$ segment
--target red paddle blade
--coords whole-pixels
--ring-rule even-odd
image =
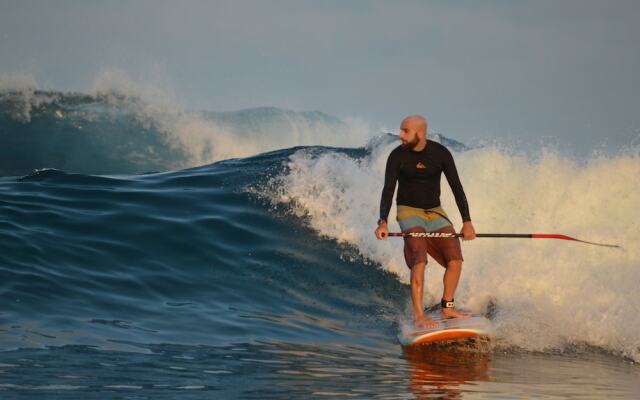
[[[595,245],[599,246],[615,248],[622,248],[618,245],[598,243],[573,238],[569,236],[558,234],[532,234],[531,238],[540,238],[559,239],[566,240],[575,241],[587,244]]]

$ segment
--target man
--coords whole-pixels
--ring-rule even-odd
[[[440,232],[455,233],[451,222],[440,205],[440,179],[443,171],[452,190],[463,221],[462,233],[464,241],[475,239],[475,230],[471,221],[467,201],[451,153],[443,145],[427,139],[427,121],[420,115],[406,117],[401,123],[400,136],[402,143],[390,153],[386,164],[385,179],[380,205],[380,217],[375,234],[379,240],[386,239],[388,235],[387,219],[392,203],[396,182],[399,182],[397,198],[397,219],[403,232]],[[404,237],[404,254],[407,265],[411,270],[411,294],[413,306],[415,327],[420,329],[436,327],[438,323],[424,314],[423,303],[424,276],[427,260],[427,253],[446,269],[443,280],[444,288],[441,304],[443,318],[466,317],[466,315],[455,310],[454,295],[460,277],[463,260],[459,238],[420,238]]]

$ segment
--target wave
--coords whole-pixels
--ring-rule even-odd
[[[0,178],[0,297],[5,305],[0,315],[0,348],[7,350],[22,347],[76,345],[97,346],[103,349],[135,349],[141,344],[165,343],[223,345],[254,340],[283,340],[290,342],[336,340],[347,342],[381,341],[393,323],[396,308],[404,303],[404,287],[381,270],[359,268],[364,262],[354,251],[321,239],[296,218],[273,209],[249,190],[267,182],[269,177],[283,174],[284,162],[295,148],[242,159],[227,160],[208,166],[163,173],[125,176],[92,176],[47,169],[19,178]],[[343,258],[351,252],[355,257],[350,261]]]
[[[371,136],[372,128],[362,121],[352,118],[344,121],[320,112],[299,112],[271,107],[255,108],[231,112],[190,111],[186,109],[161,90],[137,84],[124,77],[106,73],[98,78],[93,88],[85,93],[39,90],[35,82],[23,81],[12,84],[0,82],[0,175],[23,175],[35,169],[52,168],[87,174],[128,174],[179,169],[207,164],[224,159],[249,156],[276,149],[302,145],[321,145],[350,146],[359,145]]]

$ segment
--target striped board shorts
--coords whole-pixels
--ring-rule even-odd
[[[446,267],[448,262],[454,260],[463,260],[459,238],[422,238],[404,237],[404,255],[407,266],[411,269],[415,264],[427,263],[427,253],[441,265]],[[440,207],[425,209],[411,207],[402,205],[397,205],[397,220],[401,228],[402,232],[438,232],[455,233],[453,226],[444,210]]]

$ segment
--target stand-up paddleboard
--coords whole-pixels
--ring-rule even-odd
[[[398,336],[400,343],[404,346],[410,346],[465,339],[477,337],[486,337],[491,335],[491,322],[483,316],[472,314],[467,319],[457,318],[442,318],[440,311],[433,311],[426,314],[438,323],[438,326],[428,329],[415,329],[411,327],[401,330]]]

